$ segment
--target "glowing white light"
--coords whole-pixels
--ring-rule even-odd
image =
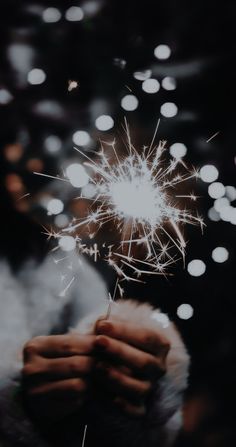
[[[140,81],[144,81],[150,78],[152,74],[152,71],[148,69],[149,70],[139,71],[135,72],[133,76],[134,76],[134,78]]]
[[[83,10],[79,7],[75,6],[70,6],[72,7],[68,8],[65,14],[65,16],[66,20],[71,21],[80,21],[84,18],[84,14]]]
[[[110,130],[114,125],[114,121],[112,117],[108,115],[102,115],[98,117],[95,122],[95,126],[96,126],[98,130],[105,131]]]
[[[195,259],[195,260],[190,261],[187,267],[188,273],[192,276],[198,277],[204,274],[206,270],[206,266],[204,262],[203,261],[199,259]]]
[[[236,200],[236,188],[233,186],[226,186],[225,189],[225,193],[230,202],[232,202]]]
[[[90,140],[90,135],[85,131],[77,131],[73,134],[72,139],[73,141],[76,145],[81,146],[85,146],[89,144]]]
[[[176,89],[176,79],[172,77],[167,77],[163,78],[162,82],[162,86],[165,90],[170,91],[171,91]]]
[[[62,146],[62,142],[60,138],[56,135],[51,135],[47,137],[44,142],[45,149],[46,149],[48,153],[53,154],[55,154],[60,151],[60,150]]]
[[[236,225],[236,208],[233,208],[231,215],[230,223],[234,225]]]
[[[87,229],[89,238],[93,238],[107,222],[111,222],[117,230],[116,242],[109,246],[105,241],[102,245],[108,264],[114,268],[119,278],[140,281],[140,277],[145,274],[164,275],[169,265],[175,262],[175,257],[170,254],[169,244],[172,250],[173,244],[184,259],[186,243],[181,228],[183,224],[199,224],[202,228],[203,222],[201,218],[193,214],[184,207],[178,208],[170,197],[170,190],[173,191],[174,197],[178,197],[178,185],[197,176],[196,170],[191,171],[184,165],[180,168],[187,171],[181,173],[177,171],[179,161],[171,158],[164,167],[163,155],[166,150],[164,141],[155,146],[155,138],[157,127],[150,145],[143,147],[142,151],[137,151],[131,141],[127,120],[125,120],[125,127],[127,139],[126,154],[118,155],[115,140],[103,143],[95,161],[82,151],[78,150],[86,160],[86,166],[89,170],[94,189],[91,194],[94,198],[86,216],[80,219],[76,219],[74,224],[63,229],[63,233],[71,233],[82,226]],[[97,258],[99,248],[79,243],[78,248],[81,253],[86,253]],[[143,253],[140,257],[135,248],[137,244],[142,246]],[[80,197],[82,201],[87,188],[83,188]],[[192,198],[192,194],[183,197]]]
[[[175,103],[169,102],[165,102],[161,107],[160,111],[163,116],[167,118],[170,118],[176,116],[178,112],[178,108]]]
[[[59,246],[63,251],[68,252],[74,250],[76,247],[76,239],[71,236],[65,235],[67,236],[64,236],[60,237],[59,242]]]
[[[217,212],[220,212],[223,208],[228,207],[229,207],[230,203],[228,199],[224,197],[223,197],[216,199],[214,203],[214,207]]]
[[[219,182],[215,182],[211,184],[210,184],[208,188],[208,193],[211,198],[216,199],[224,196],[225,192],[225,188],[223,184]]]
[[[179,159],[185,156],[187,152],[187,147],[182,143],[174,143],[174,144],[170,146],[170,153],[174,158]]]
[[[220,210],[220,216],[223,221],[227,222],[231,222],[231,221],[233,217],[235,208],[229,205],[230,206],[226,206]]]
[[[42,15],[44,22],[49,23],[54,23],[58,22],[61,18],[61,13],[58,9],[53,7],[49,7],[43,11],[43,15]]]
[[[127,216],[130,216],[136,219],[152,220],[157,222],[161,217],[162,211],[161,209],[164,205],[164,200],[158,188],[154,189],[152,184],[139,177],[131,179],[132,181],[125,180],[116,182],[112,185],[111,194],[117,213]]]
[[[0,91],[0,104],[5,105],[11,102],[13,98],[12,94],[7,90],[3,88],[1,88]]]
[[[62,201],[58,199],[52,199],[48,202],[47,206],[47,210],[49,214],[51,214],[55,215],[59,214],[63,211],[64,207],[64,205]]]
[[[229,256],[229,253],[227,249],[223,247],[216,247],[212,252],[212,258],[215,262],[219,263],[223,263],[228,260]]]
[[[220,220],[220,216],[218,212],[213,208],[210,208],[208,212],[208,215],[209,219],[215,222],[221,221]]]
[[[84,168],[81,164],[75,163],[73,163],[66,168],[66,174],[72,186],[81,188],[82,187],[86,185],[89,181],[89,177]]]
[[[211,183],[216,181],[219,175],[219,172],[217,168],[213,165],[204,165],[200,170],[200,176],[201,180],[207,183]]]
[[[170,321],[167,315],[163,313],[155,311],[153,312],[152,313],[151,318],[160,323],[163,328],[169,327]]]
[[[33,85],[37,85],[41,84],[46,80],[46,76],[45,72],[41,69],[37,68],[33,68],[28,74],[27,78],[29,83]]]
[[[60,214],[55,217],[55,224],[56,224],[58,228],[62,228],[66,227],[69,223],[69,220],[67,215],[63,214]]]
[[[97,191],[95,186],[91,183],[89,183],[83,187],[82,190],[82,196],[86,198],[92,198],[96,195]]]
[[[137,97],[133,95],[127,95],[121,99],[121,105],[123,109],[129,111],[133,111],[137,109],[139,103]]]
[[[169,58],[171,54],[171,50],[169,46],[164,44],[160,44],[162,45],[158,45],[154,50],[154,53],[155,57],[161,60],[165,60]]]
[[[151,78],[146,80],[142,83],[142,89],[147,93],[152,94],[157,93],[160,89],[160,83],[155,79]]]
[[[180,319],[187,320],[191,318],[193,316],[194,312],[193,307],[191,305],[187,304],[181,304],[177,309],[177,314]]]

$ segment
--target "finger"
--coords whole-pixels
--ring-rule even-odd
[[[69,397],[78,398],[86,392],[87,388],[87,383],[83,379],[77,378],[65,380],[54,382],[47,382],[31,388],[28,391],[28,395],[31,397],[40,397],[43,395],[49,395],[55,397],[65,397],[63,396]]]
[[[108,356],[114,361],[130,368],[142,374],[153,375],[156,377],[162,376],[165,371],[165,366],[161,359],[150,354],[142,351],[119,340],[113,339],[103,335],[98,335],[95,342],[95,346],[107,356]]]
[[[122,398],[118,397],[114,400],[115,405],[117,405],[122,411],[131,416],[137,417],[141,417],[145,415],[146,413],[146,406],[143,404],[139,405],[135,405],[129,402]]]
[[[41,355],[50,358],[64,357],[76,355],[87,354],[92,354],[94,347],[95,336],[89,335],[65,334],[67,335],[43,336],[35,337],[26,344],[23,351],[24,357],[25,362],[29,361],[33,356],[37,355]]]
[[[148,352],[155,355],[157,354],[161,355],[166,356],[170,348],[168,340],[155,329],[143,327],[125,322],[122,321],[98,320],[96,327],[96,332],[99,334],[103,334],[125,342],[133,346],[138,348],[143,349]]]
[[[106,384],[110,390],[120,394],[124,397],[130,398],[136,401],[136,402],[140,400],[145,400],[150,393],[152,389],[152,384],[150,381],[140,380],[125,374],[122,371],[107,365],[108,364],[100,363],[97,366],[98,370],[102,372],[104,376],[103,376]]]
[[[94,358],[87,356],[75,356],[60,358],[50,359],[46,359],[40,356],[32,362],[27,363],[24,367],[22,371],[23,378],[27,380],[32,378],[36,379],[42,377],[47,377],[51,379],[56,379],[63,378],[63,379],[76,377],[80,376],[84,376],[88,375],[91,371],[94,363]]]

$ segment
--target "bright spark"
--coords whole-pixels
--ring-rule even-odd
[[[155,139],[159,121],[151,144],[139,151],[133,146],[127,122],[125,119],[125,130],[127,139],[125,155],[119,155],[115,141],[106,144],[106,149],[103,141],[96,162],[86,154],[75,148],[86,160],[83,164],[95,173],[91,180],[96,189],[96,193],[86,217],[78,220],[62,230],[62,234],[74,232],[85,225],[97,228],[97,233],[106,223],[111,222],[119,233],[118,241],[109,245],[104,241],[102,247],[107,249],[106,260],[115,270],[119,278],[123,280],[131,280],[140,282],[140,276],[145,274],[166,275],[166,271],[169,266],[177,261],[176,256],[172,254],[174,248],[179,252],[184,262],[186,244],[182,230],[183,224],[195,224],[203,227],[203,220],[178,204],[176,198],[186,198],[196,202],[197,197],[194,193],[178,195],[176,193],[177,186],[200,176],[196,170],[190,171],[181,159],[172,159],[168,162],[163,158],[166,148],[166,144],[163,140],[155,147]],[[96,243],[91,248],[81,243],[81,239],[77,237],[79,251],[93,256],[96,261],[100,253]],[[131,274],[127,275],[127,267]],[[181,170],[177,170],[181,165]]]

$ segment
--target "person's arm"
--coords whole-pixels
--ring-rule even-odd
[[[45,306],[45,296],[42,303],[41,315],[44,311],[45,317],[42,322],[47,321],[45,325],[47,332],[42,328],[42,334],[47,334],[54,330],[53,324],[58,320],[56,333],[62,333],[72,326],[74,321],[97,308],[97,304],[106,299],[106,289],[104,283],[97,273],[83,259],[83,270],[78,267],[79,258],[74,255],[73,264],[79,271],[79,281],[74,281],[73,286],[69,288],[65,297],[60,297],[59,293],[61,286],[56,268],[51,258],[46,259],[37,272],[33,272],[37,280],[36,282],[31,274],[32,284],[28,285],[29,303],[31,314],[30,328],[26,318],[27,312],[27,301],[22,299],[22,288],[11,275],[9,281],[15,286],[8,289],[2,289],[0,307],[1,312],[0,317],[0,348],[1,354],[0,377],[0,441],[9,446],[17,445],[26,447],[37,446],[44,447],[47,443],[46,438],[49,430],[44,437],[44,428],[36,415],[39,405],[29,407],[25,400],[26,389],[30,392],[33,388],[33,380],[29,378],[35,376],[33,369],[24,369],[24,377],[29,377],[25,380],[24,393],[22,386],[21,362],[14,362],[26,340],[31,340],[34,335],[34,318],[38,321],[38,313],[30,296],[31,292],[38,295],[37,303],[41,301],[40,293],[45,290],[48,294],[48,307]],[[44,354],[36,356],[32,354],[27,361],[28,365],[33,363],[38,365],[38,360],[44,358]],[[78,371],[73,363],[71,370],[79,376],[86,371]],[[45,353],[47,349],[49,337],[37,340],[45,344]],[[71,340],[75,338],[71,335],[65,335],[65,342]],[[70,355],[60,356],[68,364]],[[75,411],[74,404],[70,403],[70,410]],[[45,283],[43,288],[39,288],[43,278]],[[59,409],[56,403],[53,415]],[[88,361],[87,366],[87,374],[91,366]],[[74,391],[78,399],[78,386]],[[55,306],[55,312],[51,311]],[[58,343],[62,341],[58,339]]]
[[[183,392],[187,385],[189,358],[181,338],[173,324],[162,314],[158,310],[154,310],[147,304],[140,304],[130,301],[120,301],[113,304],[110,316],[106,315],[94,315],[80,322],[77,328],[80,332],[88,332],[97,334],[96,346],[101,349],[96,376],[98,382],[97,387],[100,391],[100,398],[93,402],[89,410],[93,415],[91,430],[97,440],[105,446],[144,446],[153,447],[157,445],[166,446],[172,445],[181,426],[181,412]]]

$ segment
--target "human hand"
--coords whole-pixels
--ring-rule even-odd
[[[23,386],[27,403],[34,416],[42,418],[46,422],[54,421],[69,415],[79,409],[83,404],[88,396],[90,375],[94,362],[93,354],[94,348],[95,336],[89,335],[67,334],[68,335],[44,336],[35,337],[26,344],[23,351],[24,357],[24,366],[22,371],[23,379]]]
[[[166,371],[166,359],[170,346],[168,340],[155,329],[138,325],[123,321],[119,321],[111,318],[110,320],[98,320],[96,327],[97,339],[96,337],[95,345],[102,354],[103,360],[97,363],[96,368],[102,373],[101,376],[106,387],[112,394],[114,403],[122,408],[124,412],[136,416],[145,414],[147,399],[156,385],[157,381]]]

